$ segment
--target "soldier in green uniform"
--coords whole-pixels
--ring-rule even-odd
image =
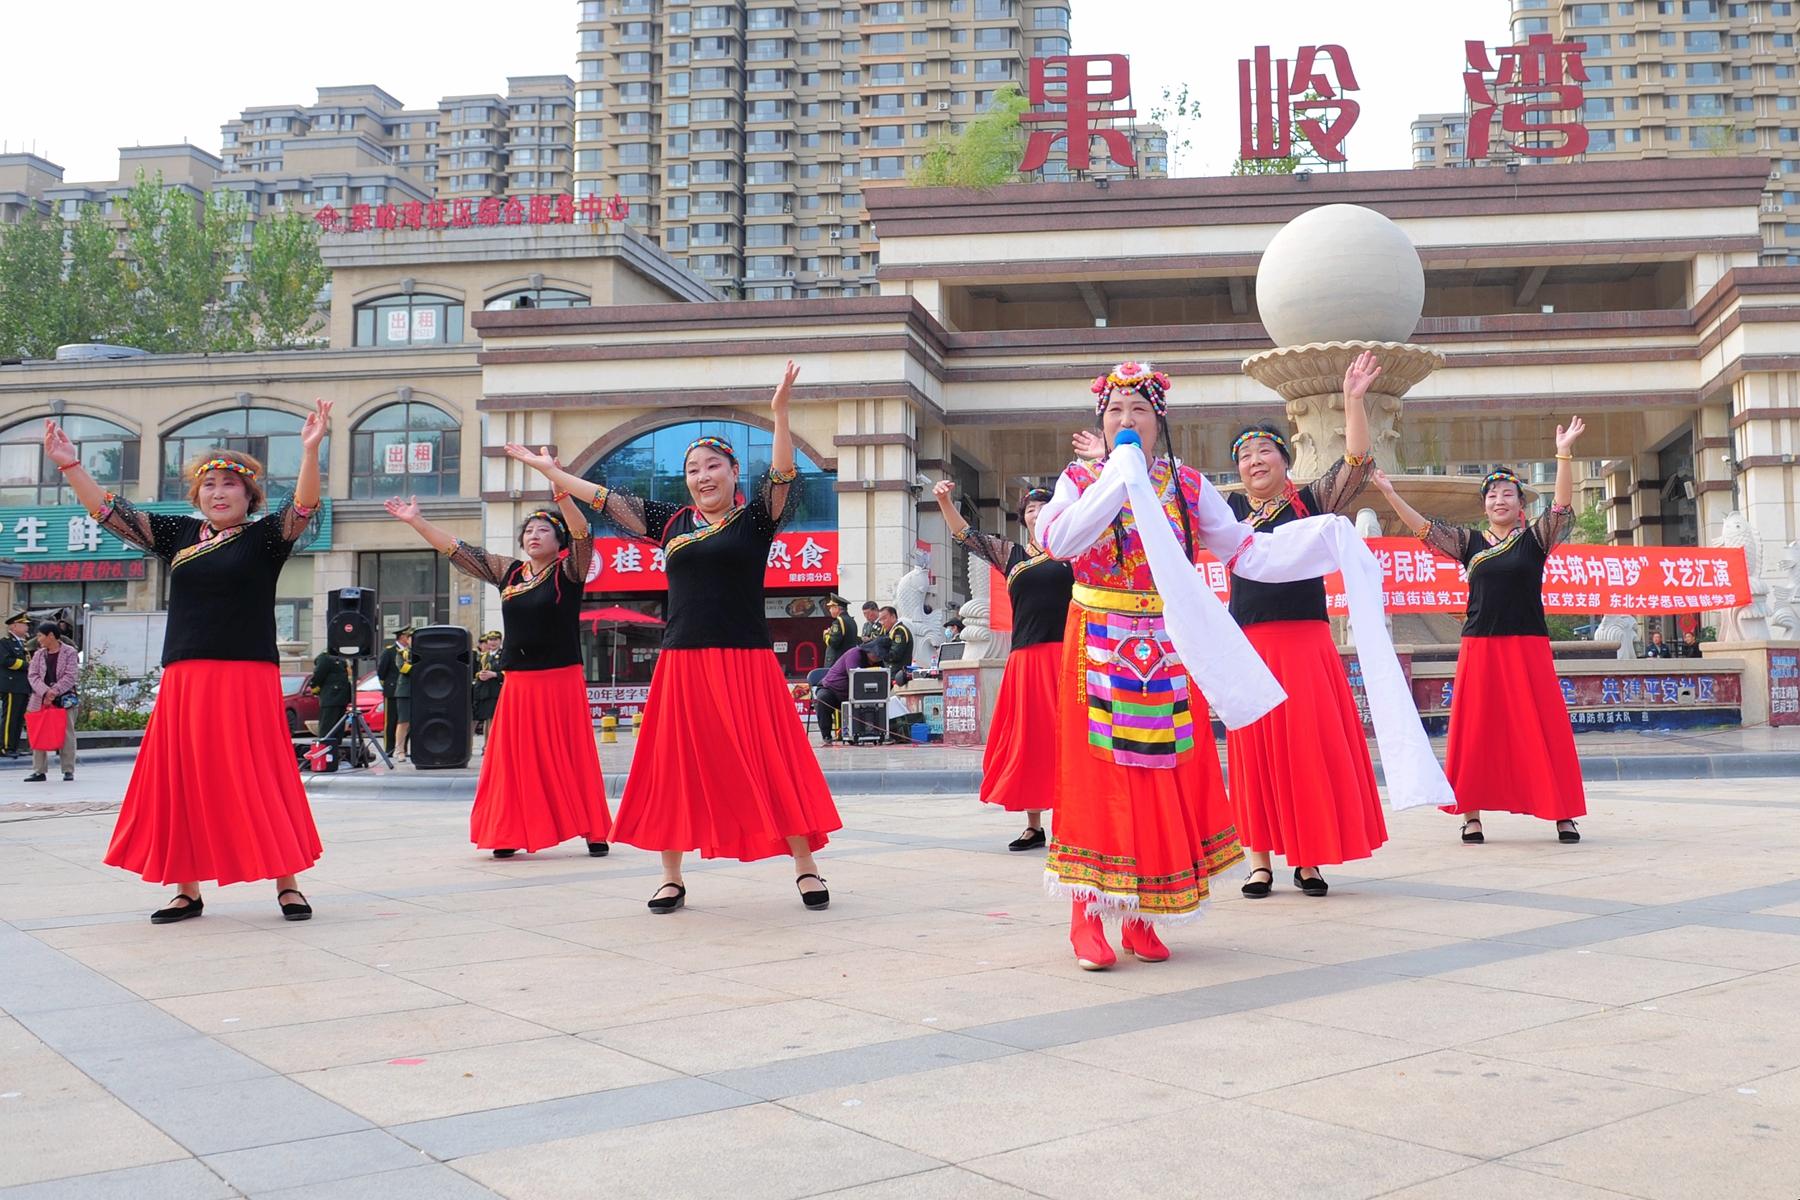
[[[914,652],[914,641],[910,630],[899,621],[897,610],[892,606],[882,606],[879,610],[880,631],[891,640],[891,650],[885,662],[897,681],[903,683],[910,675]]]
[[[25,713],[31,694],[27,674],[30,657],[36,646],[26,641],[31,629],[29,614],[21,610],[9,617],[5,635],[0,637],[0,753],[8,757],[19,757],[23,752],[23,737],[25,726]]]
[[[860,640],[866,642],[883,633],[882,625],[879,619],[879,606],[871,599],[865,602],[862,607],[863,620],[860,632]]]
[[[857,645],[859,641],[857,628],[847,613],[848,603],[842,596],[833,594],[826,600],[826,610],[831,619],[823,637],[825,652],[823,666],[829,668],[851,647]]]
[[[410,716],[410,647],[413,630],[409,625],[397,631],[392,645],[384,650],[378,661],[377,674],[385,699],[384,748],[390,758],[394,757],[397,745],[404,746],[405,726]],[[400,683],[406,679],[405,701],[401,700]]]
[[[320,708],[317,734],[320,738],[344,736],[347,730],[338,728],[354,698],[354,681],[349,660],[325,650],[315,657],[315,667],[309,683],[318,692]]]
[[[483,634],[479,644],[479,652],[474,658],[472,697],[476,733],[485,735],[487,722],[493,720],[504,680],[500,665],[502,634],[496,630]]]

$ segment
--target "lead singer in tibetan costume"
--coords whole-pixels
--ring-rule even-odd
[[[740,465],[735,450],[720,437],[696,438],[684,455],[684,475],[692,504],[680,506],[635,497],[580,479],[509,445],[508,452],[539,468],[562,489],[573,490],[624,532],[663,549],[669,588],[666,625],[636,750],[614,828],[615,840],[662,853],[663,879],[648,904],[652,913],[669,914],[686,904],[681,868],[684,851],[748,861],[792,854],[801,900],[811,911],[827,908],[830,897],[812,856],[842,824],[797,713],[770,639],[763,604],[769,550],[782,520],[798,508],[797,473],[788,418],[789,394],[799,369],[791,361],[771,403],[774,429],[768,470],[747,500],[738,490]]]
[[[1446,771],[1455,791],[1455,803],[1445,809],[1463,816],[1462,841],[1483,843],[1482,812],[1490,809],[1554,820],[1561,843],[1581,840],[1575,819],[1586,814],[1584,785],[1570,721],[1554,665],[1542,597],[1543,575],[1551,550],[1565,536],[1573,520],[1572,446],[1586,426],[1578,415],[1556,430],[1557,471],[1552,505],[1534,521],[1524,519],[1524,483],[1509,469],[1496,470],[1483,481],[1482,494],[1489,527],[1485,533],[1425,518],[1403,500],[1379,471],[1373,479],[1404,522],[1425,542],[1465,565],[1471,593],[1453,682]]]
[[[1450,794],[1424,735],[1382,621],[1380,568],[1347,521],[1336,515],[1315,516],[1260,534],[1237,520],[1210,482],[1170,453],[1166,409],[1167,376],[1127,362],[1093,385],[1102,442],[1078,435],[1076,451],[1104,450],[1104,462],[1070,464],[1039,520],[1038,534],[1047,552],[1073,562],[1076,584],[1064,643],[1055,831],[1045,877],[1049,891],[1072,899],[1071,941],[1083,969],[1101,969],[1115,962],[1100,917],[1123,918],[1122,944],[1142,961],[1169,957],[1152,924],[1196,917],[1209,895],[1209,878],[1242,858],[1205,709],[1209,700],[1229,731],[1251,724],[1287,699],[1273,675],[1193,567],[1203,547],[1241,576],[1273,583],[1343,571],[1373,714],[1397,807],[1442,802]],[[1145,437],[1166,454],[1151,456]]]
[[[166,562],[169,594],[161,686],[104,861],[153,882],[180,884],[177,898],[150,918],[159,925],[201,916],[200,881],[235,882],[274,879],[281,913],[288,920],[308,920],[313,912],[295,877],[316,862],[322,849],[297,766],[282,701],[274,611],[277,579],[320,504],[319,446],[328,431],[329,403],[321,400],[302,426],[302,460],[293,494],[271,513],[252,521],[266,499],[258,460],[233,451],[210,451],[185,469],[189,498],[199,516],[146,513],[101,488],[80,465],[74,447],[59,427],[47,421],[44,449],[93,518],[110,532]]]
[[[1253,867],[1241,893],[1250,898],[1268,897],[1273,883],[1271,854],[1282,854],[1294,869],[1293,884],[1309,896],[1326,896],[1329,886],[1318,868],[1368,857],[1388,838],[1363,727],[1329,623],[1324,578],[1268,584],[1233,574],[1229,610],[1290,699],[1251,726],[1228,733],[1229,790],[1240,833]],[[1343,382],[1346,455],[1311,483],[1297,487],[1288,476],[1291,454],[1282,432],[1269,423],[1245,428],[1235,440],[1232,452],[1246,491],[1226,496],[1233,513],[1259,532],[1323,513],[1344,513],[1362,490],[1373,468],[1364,396],[1381,371],[1374,354],[1367,351],[1350,364]]]
[[[1013,615],[1013,635],[984,753],[980,800],[1027,816],[1028,828],[1007,846],[1010,851],[1031,851],[1047,845],[1041,818],[1054,793],[1057,737],[1057,684],[1074,578],[1070,564],[1051,557],[1039,547],[1033,532],[1050,492],[1035,487],[1025,492],[1019,507],[1020,544],[973,529],[949,499],[955,483],[947,479],[934,485],[934,494],[954,541],[1004,573]]]
[[[562,488],[552,493],[558,509],[540,509],[527,515],[517,535],[523,559],[494,554],[462,541],[424,519],[415,500],[388,499],[387,511],[414,529],[460,571],[500,589],[504,637],[500,666],[507,676],[483,747],[482,765],[470,819],[470,840],[499,859],[550,848],[575,837],[584,839],[590,857],[605,857],[612,823],[587,700],[580,645],[580,612],[594,540],[585,517]],[[537,461],[520,447],[508,447],[527,461]]]

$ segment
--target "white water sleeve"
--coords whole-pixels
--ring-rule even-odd
[[[1365,688],[1391,805],[1396,810],[1420,806],[1455,804],[1453,793],[1431,748],[1384,622],[1382,573],[1377,561],[1349,521],[1340,515],[1321,515],[1279,526],[1274,532],[1260,533],[1239,556],[1233,568],[1240,576],[1265,582],[1287,582],[1341,572]]]
[[[1104,472],[1083,493],[1066,472],[1059,478],[1052,498],[1040,513],[1037,532],[1038,544],[1053,557],[1066,560],[1075,558],[1086,551],[1105,534],[1125,503],[1125,480],[1121,474]]]

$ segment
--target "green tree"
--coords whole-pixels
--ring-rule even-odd
[[[62,257],[59,224],[33,212],[11,226],[0,227],[0,357],[45,357],[52,353],[57,343],[56,295],[61,286]]]
[[[69,253],[63,264],[59,306],[63,327],[61,344],[94,341],[116,341],[127,334],[130,298],[126,283],[125,265],[118,252],[119,235],[97,204],[85,204],[77,220],[65,228],[64,243]]]
[[[1601,501],[1595,500],[1575,517],[1567,540],[1574,543],[1591,544],[1605,544],[1608,539],[1608,531],[1605,510]]]
[[[131,301],[128,343],[154,353],[189,352],[207,353],[247,348],[252,342],[238,304],[230,294],[227,278],[242,267],[243,231],[250,217],[246,202],[235,192],[217,191],[202,204],[182,190],[148,180],[140,173],[134,188],[119,204],[126,220],[127,288]]]
[[[1233,176],[1292,174],[1303,166],[1323,165],[1325,160],[1320,157],[1296,120],[1291,129],[1291,153],[1286,157],[1270,159],[1248,159],[1240,155],[1235,161],[1231,171]],[[1309,90],[1302,102],[1321,99],[1314,90]]]
[[[1184,83],[1177,88],[1162,87],[1160,102],[1152,105],[1149,115],[1151,120],[1165,131],[1169,161],[1168,175],[1174,177],[1183,173],[1187,155],[1191,153],[1193,124],[1200,119],[1200,103],[1198,97],[1191,97],[1189,85]]]
[[[1025,139],[1019,117],[1030,107],[1015,84],[1006,84],[994,92],[989,110],[968,123],[960,135],[939,140],[923,157],[921,165],[909,173],[908,182],[910,186],[954,186],[984,188],[1018,181],[1018,167],[1024,156]]]
[[[244,283],[238,297],[245,316],[254,322],[254,335],[258,346],[276,349],[296,349],[316,345],[325,321],[318,298],[331,277],[321,260],[316,222],[292,209],[258,223],[250,249]]]

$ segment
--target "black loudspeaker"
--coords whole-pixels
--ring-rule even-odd
[[[410,740],[413,765],[422,770],[466,767],[472,754],[471,637],[465,627],[450,625],[434,625],[418,628],[413,637],[412,647]]]
[[[859,702],[880,700],[885,701],[889,694],[891,677],[885,668],[862,668],[848,671],[850,694],[849,699]]]
[[[357,587],[330,590],[328,595],[327,646],[333,653],[346,657],[371,657],[377,653],[378,645],[373,617],[375,598],[373,590]]]

